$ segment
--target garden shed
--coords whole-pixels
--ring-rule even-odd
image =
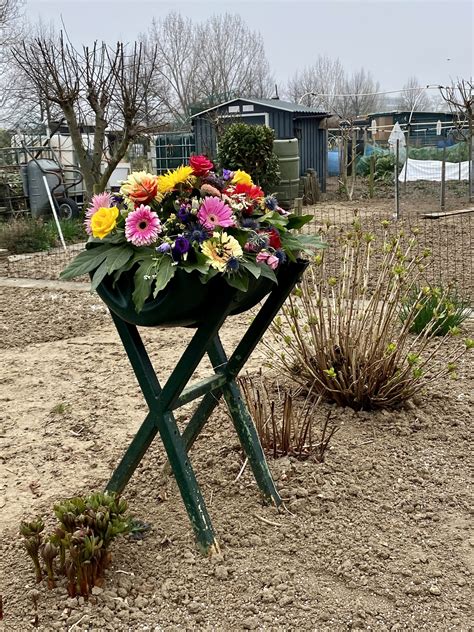
[[[299,142],[300,170],[300,175],[304,174],[309,167],[317,171],[322,192],[326,187],[327,155],[327,130],[321,126],[322,121],[328,116],[326,112],[307,106],[274,98],[270,99],[248,98],[236,98],[196,113],[191,117],[194,131],[196,152],[205,154],[212,158],[216,158],[218,133],[230,123],[239,122],[258,125],[265,124],[274,130],[276,139],[284,139],[297,138]]]

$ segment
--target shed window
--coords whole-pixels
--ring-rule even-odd
[[[240,106],[236,105],[238,106],[229,106],[228,108],[228,112],[231,113],[239,113],[240,111]]]
[[[242,110],[244,112],[253,112],[254,110],[254,106],[252,105],[243,105]]]

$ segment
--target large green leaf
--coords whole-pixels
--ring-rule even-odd
[[[154,297],[156,297],[159,291],[165,288],[168,283],[174,275],[178,266],[172,266],[173,262],[170,256],[164,255],[159,261],[156,266],[155,271],[156,276],[155,283],[155,288],[153,294]]]
[[[233,273],[226,276],[226,280],[229,285],[238,289],[244,292],[247,291],[249,283],[249,279],[247,274]]]
[[[141,311],[145,302],[151,293],[154,278],[149,277],[150,269],[150,261],[142,261],[134,276],[134,290],[132,296],[135,307],[137,313]]]
[[[255,278],[259,278],[261,274],[262,266],[258,264],[254,261],[245,259],[247,260],[244,260],[240,261],[240,265],[250,272]]]
[[[261,272],[261,276],[269,279],[276,283],[277,283],[277,278],[274,271],[265,263],[261,263],[263,264],[259,264],[260,272]]]
[[[89,250],[85,250],[75,257],[61,273],[60,278],[65,279],[69,279],[86,274],[100,266],[107,256],[108,252],[115,247],[105,244]]]
[[[92,278],[91,285],[91,291],[94,291],[102,281],[107,274],[108,273],[107,268],[107,260],[104,260],[101,264],[95,271]]]
[[[302,215],[300,216],[291,214],[293,215],[288,216],[287,230],[295,230],[299,229],[306,224],[310,222],[314,219],[314,215]]]
[[[119,247],[114,247],[107,255],[107,271],[109,274],[124,267],[134,254],[133,249],[128,246],[123,245]]]

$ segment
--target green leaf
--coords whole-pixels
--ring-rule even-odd
[[[186,272],[198,271],[199,273],[204,275],[208,272],[210,264],[209,259],[199,251],[195,251],[196,261],[191,262],[187,261],[181,266]]]
[[[292,214],[287,218],[288,222],[286,227],[288,231],[289,230],[299,229],[306,224],[310,222],[314,219],[314,215],[302,215],[300,216]]]
[[[91,291],[95,291],[98,286],[102,281],[108,272],[107,267],[107,260],[104,260],[101,264],[95,271],[92,278],[91,285]]]
[[[173,261],[171,257],[165,254],[158,262],[155,269],[156,277],[155,283],[156,283],[153,295],[155,299],[157,295],[162,289],[164,289],[176,272],[177,266],[173,266]]]
[[[277,278],[275,273],[266,263],[262,263],[264,264],[259,265],[261,276],[269,279],[276,283],[277,283]]]
[[[243,275],[244,274],[230,274],[226,276],[226,280],[229,285],[242,291],[245,292],[247,291],[249,283],[249,279],[247,274]]]
[[[150,278],[145,279],[144,277],[150,273],[150,263],[148,260],[141,263],[134,276],[134,290],[132,296],[137,314],[141,311],[146,300],[150,296],[154,279]]]
[[[199,277],[202,284],[206,284],[208,281],[220,273],[215,269],[211,267],[210,267],[205,275],[202,275]]]
[[[84,250],[76,256],[60,274],[60,278],[65,279],[69,279],[86,274],[91,271],[99,267],[113,247],[106,244],[104,244],[89,250]]]
[[[129,247],[124,245],[125,246],[115,247],[107,254],[107,272],[110,274],[115,271],[121,269],[131,258],[134,254],[134,250]]]
[[[246,259],[240,261],[240,265],[246,269],[257,279],[259,278],[261,274],[262,266],[251,260]]]

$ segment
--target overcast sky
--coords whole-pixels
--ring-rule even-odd
[[[363,67],[371,71],[384,90],[399,90],[411,74],[417,76],[421,85],[447,83],[451,77],[470,77],[473,73],[474,2],[464,0],[416,0],[408,1],[386,0],[305,1],[295,0],[240,0],[236,2],[196,0],[181,1],[138,0],[27,0],[27,15],[32,22],[38,18],[61,27],[61,16],[72,40],[76,43],[89,43],[95,39],[132,41],[145,30],[153,17],[159,18],[176,9],[193,20],[204,19],[213,14],[239,13],[252,28],[261,32],[272,71],[282,92],[287,79],[294,71],[307,65],[319,54],[340,58],[345,68],[350,71]]]

